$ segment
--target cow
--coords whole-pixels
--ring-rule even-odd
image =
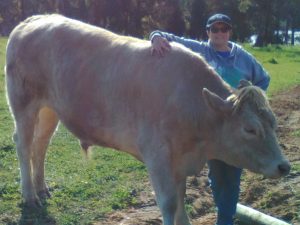
[[[164,225],[186,225],[190,223],[184,207],[184,200],[187,176],[199,173],[208,159],[218,159],[236,167],[245,168],[274,179],[289,173],[290,165],[287,159],[283,156],[276,137],[276,120],[264,92],[246,81],[242,81],[239,89],[235,90],[228,86],[206,62],[202,57],[175,43],[171,43],[172,49],[166,57],[160,58],[151,56],[151,46],[149,41],[118,35],[107,30],[58,15],[38,15],[29,18],[19,24],[11,33],[7,45],[5,74],[8,103],[15,122],[14,138],[20,165],[22,194],[26,204],[36,206],[40,204],[40,200],[50,196],[44,177],[44,162],[47,148],[59,121],[79,139],[84,150],[94,145],[104,146],[129,153],[145,164],[163,217]]]

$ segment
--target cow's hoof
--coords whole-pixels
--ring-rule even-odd
[[[32,209],[37,209],[42,207],[42,204],[40,200],[38,199],[40,198],[37,198],[28,200],[25,201],[21,204],[23,208]]]
[[[38,197],[42,200],[44,200],[51,197],[51,195],[48,189],[44,189],[46,190],[43,190],[39,192],[38,193]]]

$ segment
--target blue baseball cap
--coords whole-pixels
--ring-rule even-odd
[[[206,28],[210,28],[213,24],[220,22],[218,23],[224,23],[228,25],[229,27],[233,27],[232,26],[231,18],[229,16],[222,14],[214,14],[213,16],[209,17],[209,19],[207,21]]]

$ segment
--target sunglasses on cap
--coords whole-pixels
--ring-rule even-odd
[[[219,28],[215,27],[211,27],[210,30],[212,33],[218,33],[220,31],[223,33],[225,33],[231,30],[231,28],[226,26],[224,27]]]

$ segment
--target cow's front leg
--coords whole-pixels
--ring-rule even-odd
[[[178,183],[178,199],[176,215],[175,220],[175,224],[178,225],[191,225],[189,221],[189,219],[186,212],[185,207],[184,200],[186,192],[186,177],[183,177]]]
[[[159,207],[162,214],[163,220],[163,224],[166,225],[174,225],[175,223],[175,214],[176,214],[178,198],[177,191],[176,183],[170,172],[170,169],[163,166],[163,167],[152,169],[150,171],[150,176],[151,182],[155,192],[157,203]]]
[[[185,188],[181,189],[185,179],[180,176],[175,170],[174,165],[171,161],[172,157],[166,153],[167,150],[162,149],[157,151],[159,155],[146,162],[150,176],[151,180],[156,196],[157,202],[162,214],[163,218],[163,225],[190,225],[184,209],[184,202],[182,192],[185,192]]]

